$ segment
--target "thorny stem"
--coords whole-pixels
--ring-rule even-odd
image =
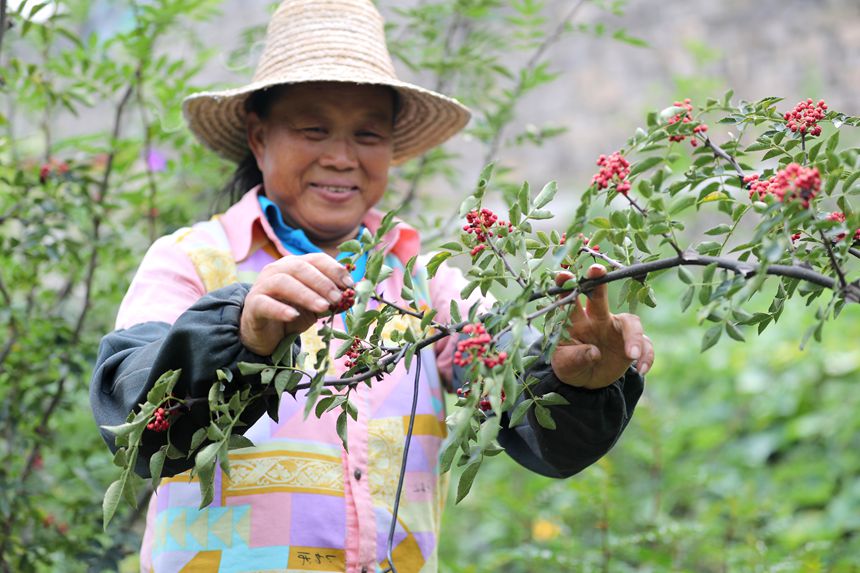
[[[713,151],[714,155],[723,159],[729,163],[738,174],[742,182],[745,175],[743,170],[735,158],[730,155],[708,137],[705,137],[705,145]]]
[[[683,252],[677,244],[673,236],[668,233],[661,233],[662,236],[667,240],[670,245],[676,252],[680,257]],[[627,194],[623,192],[622,196],[623,195],[627,200],[643,217],[647,217],[647,211],[640,206],[636,201]]]
[[[490,238],[486,242],[497,256],[501,259],[505,267],[515,280],[523,289],[528,288],[526,283],[519,273],[515,272],[508,260],[504,255],[497,247]]]
[[[586,246],[580,247],[580,252],[589,254],[594,257],[599,258],[605,261],[615,268],[624,268],[624,265],[618,261],[599,251],[598,251]]]
[[[843,272],[836,259],[832,249],[831,242],[828,240],[823,231],[820,231],[820,235],[833,268],[838,277],[841,291],[845,292],[847,288],[847,282]]]
[[[526,320],[532,320],[571,301],[580,293],[586,294],[597,286],[629,278],[641,278],[650,273],[681,266],[707,266],[712,264],[749,278],[761,272],[774,276],[782,276],[803,280],[833,290],[835,286],[834,279],[810,269],[788,265],[767,265],[763,271],[760,264],[692,253],[684,253],[679,256],[630,265],[610,272],[602,277],[580,280],[578,286],[572,290],[561,287],[553,287],[541,293],[535,293],[529,298],[532,302],[546,297],[564,294],[565,297],[527,316]],[[389,354],[378,361],[377,367],[368,371],[351,377],[327,380],[325,385],[354,385],[383,374],[389,365],[400,359],[397,355]],[[436,333],[414,344],[417,350],[427,347],[450,335],[462,330],[470,322],[462,321]],[[860,302],[860,286],[852,284],[846,286],[841,290],[846,299],[851,302]],[[308,388],[310,384],[299,384],[295,390]],[[506,332],[511,327],[505,327]]]
[[[425,316],[425,313],[404,307],[389,301],[376,294],[371,294],[370,298],[380,303],[391,307],[404,314],[423,320]],[[435,321],[429,323],[439,330],[448,331],[449,327]]]

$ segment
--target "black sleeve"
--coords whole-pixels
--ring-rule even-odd
[[[555,392],[565,398],[570,404],[549,406],[556,427],[554,431],[540,426],[535,417],[533,408],[515,427],[509,427],[509,412],[503,413],[498,441],[512,458],[527,469],[548,477],[564,478],[572,476],[595,462],[612,448],[629,422],[636,404],[644,389],[644,380],[634,368],[630,367],[623,377],[604,388],[595,390],[573,387],[562,382],[556,377],[546,356],[541,356],[542,342],[539,338],[530,345],[527,355],[539,355],[538,361],[520,377],[521,381],[533,376],[540,380],[532,388],[535,396]],[[455,368],[455,385],[459,385],[462,369]]]
[[[164,371],[179,369],[183,371],[172,393],[179,397],[206,397],[219,369],[230,368],[235,376],[229,387],[236,388],[249,381],[242,378],[236,367],[238,362],[269,362],[269,359],[253,354],[242,345],[239,338],[239,320],[249,285],[235,284],[207,294],[180,316],[173,325],[162,322],[149,322],[113,332],[102,339],[90,388],[90,400],[95,419],[99,426],[119,425],[125,422],[130,412],[146,400],[147,393]],[[194,431],[209,424],[208,405],[203,401],[173,421],[170,432],[171,442],[186,452]],[[166,442],[166,433],[144,431],[135,471],[143,477],[149,477],[149,457]],[[259,398],[244,411],[241,419],[247,426],[239,429],[240,433],[262,416],[268,405]],[[193,467],[193,456],[189,459],[166,459],[162,475],[171,476]],[[100,428],[102,436],[112,451],[116,450],[114,435]]]

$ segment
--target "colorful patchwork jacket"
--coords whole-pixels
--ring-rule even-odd
[[[303,418],[303,396],[283,396],[275,420],[267,414],[265,404],[245,413],[246,433],[256,447],[230,451],[230,478],[216,470],[214,503],[201,510],[198,484],[189,477],[189,460],[167,460],[162,482],[150,501],[141,553],[142,572],[204,571],[209,572],[287,571],[372,572],[386,564],[386,545],[413,392],[413,375],[400,366],[381,380],[354,393],[359,418],[348,422],[349,453],[343,450],[335,428],[336,412]],[[115,331],[103,338],[89,395],[98,425],[121,424],[164,370],[182,368],[175,393],[191,397],[207,396],[216,369],[228,367],[238,376],[237,362],[267,360],[244,349],[238,337],[239,319],[249,285],[265,265],[289,253],[280,244],[262,211],[254,188],[222,215],[158,239],[147,252],[119,310]],[[531,470],[552,477],[568,477],[594,462],[611,448],[627,424],[643,388],[643,380],[633,369],[609,387],[595,391],[569,387],[558,381],[544,358],[529,372],[540,379],[538,392],[560,392],[570,405],[552,407],[557,430],[542,429],[530,415],[516,427],[508,427],[505,414],[499,441],[513,458]],[[446,435],[444,393],[460,385],[452,357],[457,342],[450,336],[419,354],[422,365],[418,405],[394,541],[393,559],[399,573],[436,572],[440,515],[446,490],[438,468],[439,447]],[[459,300],[465,280],[458,270],[443,265],[430,281],[420,268],[412,279],[424,304],[438,311],[437,320],[447,322],[451,299],[459,302],[465,315],[474,300]],[[404,263],[419,251],[419,236],[414,229],[400,222],[385,238],[386,263],[396,271],[378,287],[389,299],[401,292]],[[208,422],[208,413],[193,411],[175,421],[170,437],[186,448],[195,429]],[[313,327],[301,336],[301,348],[313,357],[321,342]],[[144,442],[137,472],[146,477],[149,456],[161,444]],[[372,233],[380,225],[381,213],[371,210],[363,222]],[[386,332],[409,327],[409,320],[393,320]],[[343,358],[333,364],[332,375],[344,371]],[[113,436],[102,430],[106,442],[114,449]],[[539,352],[539,339],[531,349]]]

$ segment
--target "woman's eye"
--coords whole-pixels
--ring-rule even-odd
[[[301,128],[302,133],[312,136],[318,136],[325,135],[325,129],[321,127],[312,126],[308,127]]]
[[[360,131],[356,134],[359,138],[366,139],[370,139],[377,140],[382,138],[381,134],[372,131],[368,131]]]

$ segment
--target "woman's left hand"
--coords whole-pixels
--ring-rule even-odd
[[[603,284],[593,289],[588,295],[585,307],[580,304],[579,296],[571,305],[570,320],[567,329],[568,337],[560,341],[551,359],[551,365],[557,377],[568,385],[593,389],[601,388],[609,385],[622,376],[630,365],[635,362],[638,372],[643,375],[653,366],[654,352],[650,339],[644,334],[639,317],[630,313],[614,314],[609,312],[607,286]],[[587,278],[599,278],[607,273],[603,266],[595,264],[588,269]],[[574,276],[570,273],[561,271],[555,279],[559,287]]]

